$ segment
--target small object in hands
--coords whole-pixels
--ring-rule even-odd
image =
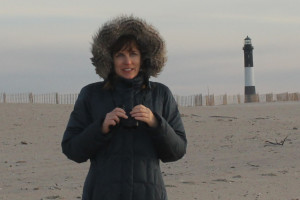
[[[137,120],[132,117],[131,118],[130,111],[131,110],[127,109],[126,108],[124,105],[119,108],[121,108],[127,113],[125,114],[129,117],[126,119],[122,118],[120,122],[120,125],[127,128],[134,128],[138,127],[139,123]]]

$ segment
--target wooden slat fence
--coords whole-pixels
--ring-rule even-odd
[[[0,93],[0,103],[26,103],[49,104],[75,104],[79,94],[64,94],[54,93],[42,94],[24,93],[12,94]],[[175,100],[179,106],[208,106],[221,105],[236,104],[240,104],[245,102],[245,96],[240,94],[234,95],[226,95],[228,94],[220,95],[213,95],[215,94],[208,95],[196,94],[198,95],[182,96],[178,95],[174,95]],[[271,93],[265,94],[258,94],[246,97],[252,99],[252,102],[265,102],[288,101],[300,101],[300,93],[290,93],[286,92],[286,93],[275,94]]]
[[[25,93],[13,94],[0,93],[0,103],[28,103],[47,104],[75,104],[76,101],[78,97],[78,94],[60,94],[56,93],[40,94]]]

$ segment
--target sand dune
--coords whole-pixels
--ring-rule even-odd
[[[300,200],[300,102],[293,102],[279,103],[272,103],[247,104],[207,107],[181,107],[180,109],[185,126],[188,139],[188,151],[186,156],[178,162],[161,164],[170,200],[220,199],[225,200],[247,199],[256,200]],[[88,169],[89,163],[78,164],[67,159],[61,152],[60,142],[70,113],[73,107],[72,105],[18,104],[0,104],[0,200],[15,200],[80,199],[84,179]]]

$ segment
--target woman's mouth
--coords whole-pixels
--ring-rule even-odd
[[[126,68],[124,69],[123,70],[123,71],[128,72],[132,71],[134,69],[130,68]]]

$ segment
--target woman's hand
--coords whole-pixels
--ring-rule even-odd
[[[120,122],[120,118],[122,118],[127,119],[128,117],[123,109],[117,107],[112,111],[106,114],[106,116],[102,125],[102,133],[107,134],[110,130],[109,126],[115,126]]]
[[[135,106],[130,113],[131,116],[137,120],[147,123],[149,127],[157,127],[157,120],[151,110],[143,105],[140,104],[140,105]]]

